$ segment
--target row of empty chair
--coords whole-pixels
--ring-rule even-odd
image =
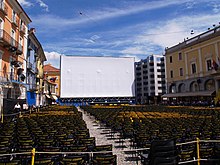
[[[177,107],[155,106],[128,106],[104,107],[88,106],[84,106],[83,109],[92,115],[98,120],[113,130],[118,131],[124,139],[129,138],[131,139],[131,146],[135,148],[149,148],[154,140],[158,140],[175,139],[176,143],[183,143],[187,142],[194,141],[198,138],[202,140],[220,140],[220,110],[216,109],[203,109],[201,108],[195,109],[191,107]],[[217,160],[220,159],[220,143],[200,143],[200,154],[201,158],[206,159],[213,159]],[[196,143],[178,146],[178,161],[187,161],[195,159],[197,156],[196,151]]]
[[[112,152],[112,145],[96,145],[95,137],[90,137],[90,134],[85,122],[82,118],[82,113],[78,111],[75,107],[50,107],[35,113],[23,115],[23,117],[14,117],[6,119],[4,123],[0,125],[0,164],[30,164],[32,155],[31,154],[32,149],[35,148],[37,152],[35,156],[35,164],[104,164],[116,164],[117,157]],[[99,151],[110,151],[106,153],[98,153],[90,154],[90,152],[96,152]],[[1,156],[4,154],[12,154],[10,155]]]

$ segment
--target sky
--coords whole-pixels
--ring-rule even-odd
[[[42,45],[47,59],[46,63],[50,63],[59,69],[59,63],[60,55],[100,56],[135,57],[135,60],[145,59],[148,55],[155,54],[163,55],[166,47],[171,47],[183,41],[187,38],[190,38],[206,31],[214,26],[220,26],[220,0],[130,0],[18,0],[32,21],[28,28],[35,28],[37,37]],[[190,34],[193,29],[194,34]]]

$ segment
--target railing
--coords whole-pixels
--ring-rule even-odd
[[[20,26],[20,32],[25,33],[26,28],[25,27],[23,24],[21,25]]]
[[[2,29],[0,29],[0,41],[2,41],[3,45],[7,46],[11,46],[17,48],[16,53],[18,54],[22,54],[23,50],[23,46],[19,43],[4,30]]]
[[[9,45],[11,44],[11,40],[13,39],[5,30],[1,29],[0,30],[0,40],[4,41],[4,44]]]
[[[27,68],[29,69],[33,69],[32,66],[33,68],[33,64],[29,62],[27,64]]]
[[[16,17],[17,16],[13,16],[12,20],[12,24],[15,24],[13,25],[18,26],[18,21]]]
[[[150,148],[146,148],[132,149],[114,152],[113,151],[109,151],[89,152],[42,152],[36,151],[36,149],[34,147],[31,151],[27,152],[14,153],[0,154],[0,157],[8,156],[25,155],[32,155],[31,164],[32,165],[34,165],[36,154],[47,155],[59,155],[64,157],[65,155],[72,154],[88,154],[90,158],[89,159],[91,160],[94,154],[99,153],[101,154],[112,153],[112,152],[117,155],[121,155],[131,152],[129,153],[134,153],[135,151],[135,154],[140,153],[147,150],[150,150]],[[185,143],[180,143],[176,145],[178,146],[192,144],[196,144],[196,158],[195,156],[192,160],[182,161],[178,162],[178,164],[185,164],[193,162],[197,162],[197,165],[200,165],[201,162],[207,162],[220,161],[220,159],[205,159],[201,157],[200,156],[200,147],[201,143],[220,143],[220,140],[201,140],[198,138],[197,137],[196,141],[187,142]],[[23,112],[7,115],[2,115],[2,124],[3,122],[3,117],[8,116],[19,115],[19,117],[22,117],[22,113],[32,113],[30,109],[29,111]],[[143,160],[138,160],[141,161]]]
[[[1,71],[0,74],[0,83],[8,83],[12,81],[19,81],[19,77],[17,73],[16,74],[17,70],[16,68],[14,71],[15,72],[5,72]]]

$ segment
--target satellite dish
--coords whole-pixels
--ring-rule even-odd
[[[195,31],[191,30],[191,35],[195,33],[193,32]]]

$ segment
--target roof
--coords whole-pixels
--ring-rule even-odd
[[[23,8],[18,1],[19,0],[14,1],[17,3],[19,7],[23,12],[24,14],[27,18],[30,24],[31,21],[32,23],[32,21],[28,15],[24,10]]]
[[[189,97],[204,96],[212,96],[214,94],[215,90],[211,90],[209,91],[203,91],[191,92],[177,93],[170,93],[162,95],[162,97],[174,97],[172,98],[179,97]]]
[[[60,72],[60,69],[54,67],[50,64],[46,64],[45,66],[44,64],[44,72]]]

